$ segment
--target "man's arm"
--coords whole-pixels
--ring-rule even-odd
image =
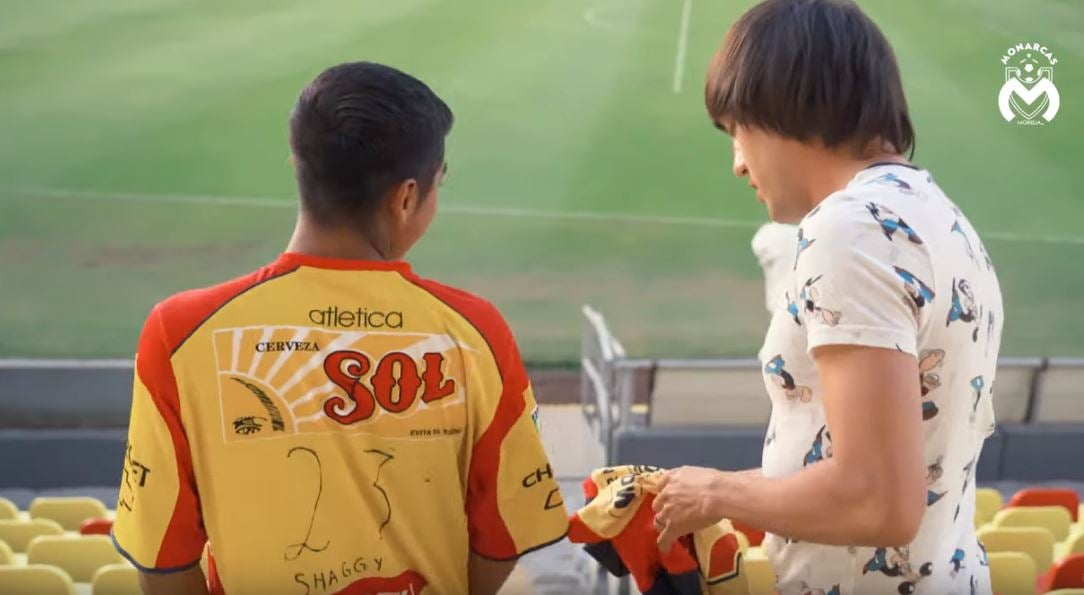
[[[490,560],[471,553],[469,560],[468,575],[470,595],[496,595],[514,570],[517,560],[500,561]]]
[[[197,565],[187,570],[169,574],[158,574],[143,572],[139,572],[139,582],[144,595],[205,595],[209,593],[205,576],[200,566]]]
[[[824,402],[833,451],[829,457],[787,478],[769,479],[749,472],[730,473],[698,468],[682,468],[667,475],[660,483],[661,492],[654,504],[664,529],[659,541],[665,550],[680,536],[726,517],[801,541],[841,545],[896,546],[909,543],[917,532],[925,509],[925,484],[917,362],[913,356],[890,350],[865,347],[834,346],[818,348],[814,353],[823,388]]]

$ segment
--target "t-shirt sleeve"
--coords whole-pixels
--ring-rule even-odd
[[[199,562],[206,540],[187,438],[182,424],[177,386],[163,329],[160,308],[154,308],[146,322],[140,338],[135,367],[132,408],[113,533],[114,542],[120,553],[141,570],[161,573],[185,570]]]
[[[472,455],[468,478],[467,510],[471,549],[476,554],[495,560],[511,559],[559,540],[567,533],[568,516],[558,483],[541,441],[538,408],[523,364],[511,333],[494,309],[495,318],[486,338],[497,367],[481,386],[489,387],[493,394],[483,396],[476,402],[485,404],[475,413],[480,424]]]
[[[930,317],[931,306],[936,294],[928,246],[903,218],[875,199],[850,196],[834,196],[832,205],[826,205],[803,221],[800,231],[794,283],[797,306],[806,331],[809,350],[828,345],[855,345],[899,350],[917,356],[918,335]]]

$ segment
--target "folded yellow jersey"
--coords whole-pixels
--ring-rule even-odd
[[[595,470],[582,486],[588,503],[571,517],[569,535],[570,541],[586,544],[585,549],[613,574],[620,576],[631,573],[640,591],[650,595],[692,595],[702,593],[714,595],[749,595],[748,579],[742,571],[742,551],[737,535],[731,523],[727,520],[682,537],[669,552],[661,552],[657,544],[658,532],[654,525],[653,501],[655,496],[647,487],[665,471],[658,468],[645,466],[621,466]]]

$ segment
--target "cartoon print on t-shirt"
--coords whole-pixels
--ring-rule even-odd
[[[764,370],[771,378],[774,384],[783,390],[787,399],[791,401],[797,400],[807,404],[812,398],[812,391],[808,386],[797,385],[793,377],[785,368],[785,361],[781,355],[776,355],[765,365]]]
[[[921,309],[933,301],[935,294],[923,281],[919,279],[907,270],[897,266],[893,266],[896,273],[904,282],[904,288],[909,298],[904,298],[905,303],[909,306],[913,314],[917,318]]]
[[[822,426],[818,432],[810,449],[804,457],[803,466],[807,466],[827,458],[832,458],[831,435],[826,426]]]
[[[785,291],[785,296],[787,307],[787,311],[791,316],[793,320],[798,326],[802,325],[799,315],[800,311],[797,303],[791,297],[789,291]]]
[[[821,307],[818,303],[819,297],[819,291],[814,286],[824,275],[822,275],[808,279],[805,283],[799,296],[799,301],[802,303],[807,314],[812,314],[819,317],[827,326],[834,327],[838,325],[842,317],[840,312]]]
[[[965,558],[965,552],[961,549],[956,549],[954,552],[952,557],[949,562],[951,567],[950,574],[952,578],[956,577],[960,570],[967,566],[964,562]]]
[[[979,263],[969,238],[960,223],[959,219],[956,219],[951,228],[951,232],[959,235],[963,240],[966,251],[969,257],[977,266]]]
[[[972,334],[972,341],[977,342],[979,327],[981,316],[981,311],[976,304],[975,296],[969,282],[962,278],[957,281],[954,277],[952,285],[952,304],[947,317],[946,326],[958,321],[975,324]]]
[[[906,194],[913,194],[914,190],[910,184],[897,176],[893,173],[886,173],[870,181],[869,183],[873,183],[891,186]]]
[[[919,569],[914,569],[910,560],[909,547],[892,547],[893,552],[890,556],[886,548],[877,548],[873,557],[865,565],[862,571],[863,575],[872,572],[879,572],[889,577],[905,579],[896,588],[901,595],[907,595],[915,592],[918,583],[932,574],[932,562],[927,562],[921,565]]]
[[[966,494],[968,486],[970,483],[975,464],[977,460],[977,455],[967,463],[963,469],[964,477],[962,489],[962,493]],[[954,515],[953,520],[955,522],[957,521],[961,506],[958,502]]]
[[[980,375],[971,379],[970,385],[975,392],[972,411],[970,415],[970,421],[974,423],[977,413],[977,408],[982,396],[982,392],[985,386],[984,376]]]
[[[802,595],[840,595],[840,584],[833,585],[831,589],[826,590],[822,588],[812,589],[803,581],[801,585],[801,591]]]
[[[930,489],[939,481],[943,474],[942,461],[943,457],[938,457],[935,463],[927,467],[926,483],[928,488],[926,502],[927,507],[931,506],[936,503],[947,494],[947,490],[938,493]]]
[[[985,355],[989,355],[989,348],[992,341],[992,335],[994,330],[995,322],[995,316],[993,311],[989,310],[987,313],[988,317],[987,324],[987,335],[986,340]]]
[[[804,237],[804,228],[798,227],[798,242],[794,265],[794,270],[797,270],[798,262],[803,252],[812,246],[817,240]]]
[[[993,264],[990,256],[985,248],[984,244],[980,242],[979,247],[982,254],[984,258],[988,271],[993,270]]]
[[[923,244],[922,240],[914,230],[901,218],[891,210],[884,206],[871,202],[866,205],[867,209],[873,217],[879,224],[886,238],[891,241],[897,231],[901,231],[909,241],[915,244]]]
[[[935,370],[941,368],[945,357],[945,351],[941,349],[929,349],[921,351],[919,360],[921,395],[923,399],[922,405],[923,421],[930,420],[938,414],[939,410],[935,403],[927,398],[930,392],[941,386],[940,376]]]

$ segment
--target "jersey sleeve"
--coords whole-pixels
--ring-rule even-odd
[[[483,383],[493,388],[495,398],[482,398],[477,401],[487,405],[475,414],[482,423],[473,450],[468,477],[467,511],[471,550],[476,554],[495,560],[511,559],[559,540],[567,534],[568,516],[554,472],[542,445],[538,420],[538,408],[523,364],[511,333],[499,315],[495,315],[487,340],[497,365],[494,376]]]
[[[853,345],[899,350],[916,356],[920,330],[929,322],[936,294],[928,246],[903,218],[875,199],[856,196],[835,196],[831,205],[826,205],[803,221],[798,238],[794,284],[795,305],[807,334],[808,350],[827,345]]]
[[[178,390],[170,359],[170,352],[163,328],[160,309],[156,307],[151,313],[142,331],[136,356],[132,408],[112,538],[119,552],[142,571],[165,573],[184,570],[198,563],[206,542],[188,443],[181,419]]]

